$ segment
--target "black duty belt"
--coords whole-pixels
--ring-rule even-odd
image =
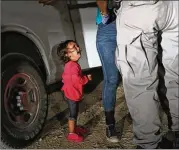
[[[115,19],[116,21],[116,16],[115,11],[119,9],[120,8],[121,0],[108,0],[108,10],[110,18],[108,21],[108,23],[113,22]]]

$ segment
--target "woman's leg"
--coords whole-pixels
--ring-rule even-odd
[[[97,37],[97,41],[96,41],[98,53],[102,64],[103,73],[104,77],[104,81],[102,95],[102,100],[105,112],[107,128],[107,137],[109,137],[110,138],[115,136],[116,137],[115,129],[114,125],[115,126],[114,112],[116,101],[116,94],[119,76],[119,73],[115,63],[115,51],[117,46],[116,41],[116,26],[115,22],[112,22],[112,23],[105,25],[101,24],[98,26]],[[118,141],[117,138],[114,140],[109,140],[112,142],[116,142]]]

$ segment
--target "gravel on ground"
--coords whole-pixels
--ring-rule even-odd
[[[110,143],[106,140],[105,131],[105,123],[103,109],[101,102],[101,84],[94,92],[85,95],[83,101],[80,105],[80,111],[78,120],[78,124],[85,127],[89,129],[89,134],[85,136],[84,142],[80,143],[74,143],[66,141],[67,127],[68,111],[66,103],[62,99],[61,92],[56,92],[50,95],[51,102],[49,111],[49,115],[48,120],[44,129],[42,135],[38,140],[28,147],[28,149],[91,149],[95,148],[106,149],[134,149],[135,145],[132,142],[133,133],[132,130],[132,121],[129,114],[125,100],[123,88],[121,85],[118,87],[117,94],[117,100],[115,118],[116,116],[116,127],[118,132],[120,136],[120,142],[115,144]],[[166,125],[163,126],[166,128]]]

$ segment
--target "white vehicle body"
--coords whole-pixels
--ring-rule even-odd
[[[82,53],[81,59],[78,61],[84,71],[85,70],[102,66],[96,49],[96,36],[97,26],[95,22],[96,12],[96,5],[95,0],[93,1],[62,0],[56,0],[56,2],[50,5],[39,4],[37,0],[3,0],[1,3],[1,65],[2,63],[1,72],[1,94],[1,137],[0,148],[22,148],[29,144],[40,132],[43,128],[44,122],[45,124],[48,110],[48,101],[49,87],[59,82],[58,89],[60,92],[61,80],[61,76],[64,66],[59,59],[57,52],[57,46],[61,41],[70,40],[76,40],[80,46]]]
[[[43,59],[47,75],[47,84],[54,82],[58,80],[63,69],[59,66],[59,62],[55,61],[58,59],[55,51],[57,45],[62,41],[70,39],[76,40],[82,48],[82,57],[79,62],[82,68],[85,69],[97,67],[102,66],[96,49],[96,36],[97,26],[95,22],[96,12],[96,7],[91,7],[90,4],[96,1],[77,1],[71,0],[65,1],[58,1],[52,5],[45,5],[39,4],[37,0],[22,1],[15,1],[3,0],[1,6],[2,4],[2,10],[1,17],[2,15],[1,24],[1,29],[3,34],[7,32],[16,32],[28,38],[36,45]],[[82,7],[87,6],[84,8]]]

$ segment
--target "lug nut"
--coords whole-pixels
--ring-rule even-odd
[[[21,99],[18,99],[17,102],[20,103],[21,103]]]
[[[20,106],[20,110],[22,111],[23,110],[23,106]]]
[[[22,95],[24,93],[22,92],[18,92],[19,95]]]
[[[17,103],[17,106],[20,107],[21,105],[21,103]]]
[[[20,96],[16,96],[17,101],[19,98],[20,100]]]

